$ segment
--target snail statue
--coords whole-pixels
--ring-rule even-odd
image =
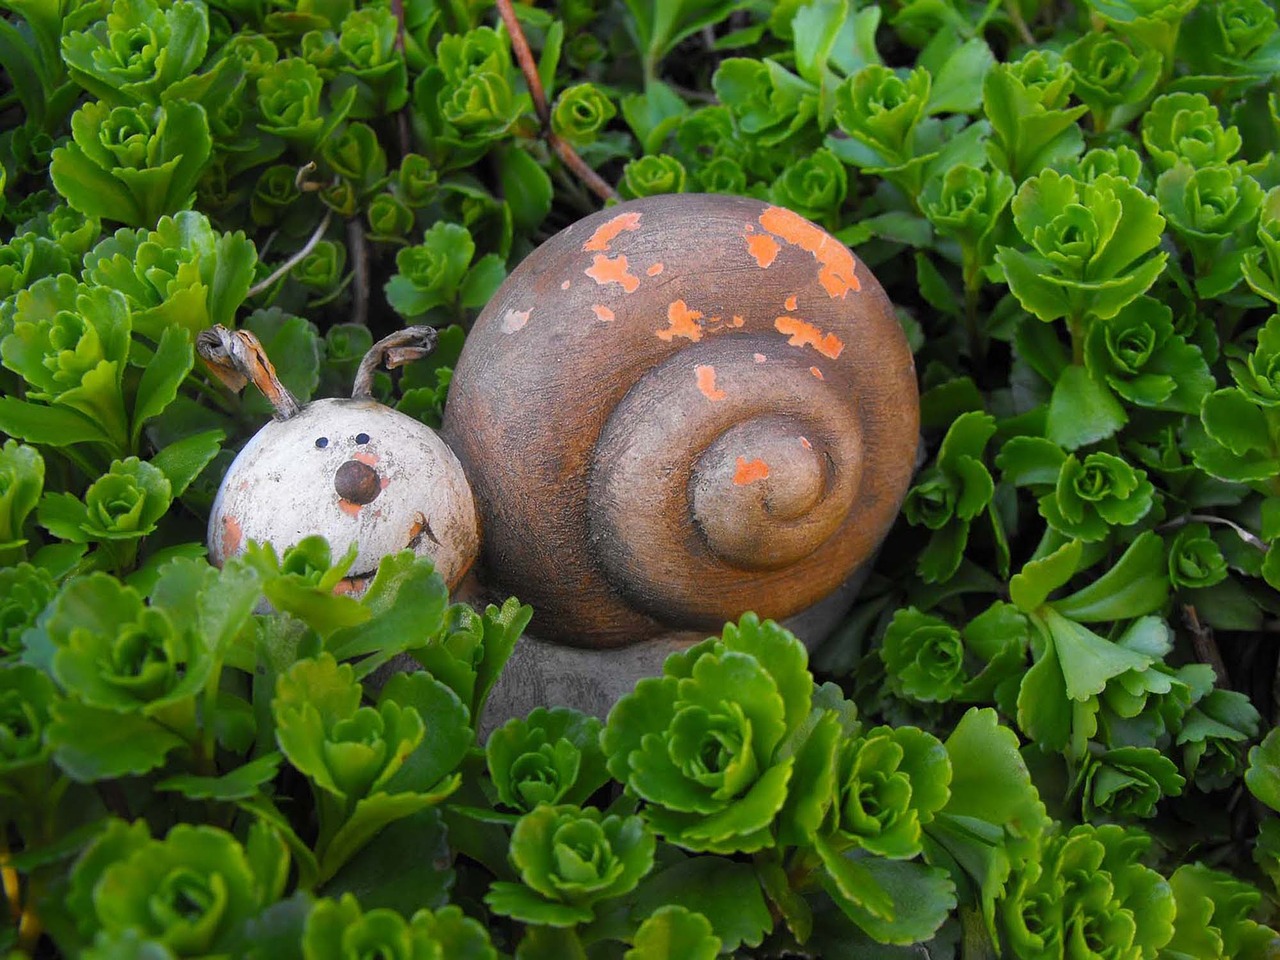
[[[492,698],[507,716],[558,702],[601,714],[642,675],[657,673],[665,654],[748,610],[786,622],[814,639],[843,615],[864,569],[897,515],[917,461],[918,396],[912,355],[887,296],[867,268],[838,240],[792,211],[747,198],[685,193],[618,204],[570,225],[527,256],[499,289],[470,330],[451,381],[441,436],[368,398],[375,365],[404,363],[428,348],[429,328],[412,328],[378,344],[362,364],[353,400],[319,400],[300,408],[268,384],[278,418],[247,444],[226,475],[210,521],[210,553],[216,563],[255,538],[284,547],[309,533],[325,533],[337,551],[358,542],[356,591],[384,553],[410,547],[430,555],[454,587],[480,555],[480,578],[499,596],[514,594],[535,607],[534,638],[523,639]],[[251,348],[223,331],[207,333],[203,357],[244,371]]]

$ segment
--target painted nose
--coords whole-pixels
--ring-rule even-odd
[[[334,487],[340,497],[349,502],[360,505],[368,504],[376,498],[381,490],[381,482],[378,474],[374,468],[357,460],[348,460],[339,467],[334,477]]]

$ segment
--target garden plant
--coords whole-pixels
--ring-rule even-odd
[[[449,0],[0,0],[0,947],[10,958],[344,960],[800,957],[1203,960],[1280,956],[1280,733],[1280,353],[1280,32],[1272,0]],[[894,303],[920,373],[924,461],[857,606],[815,651],[750,613],[637,684],[604,721],[550,704],[479,739],[476,720],[532,610],[515,598],[479,611],[453,601],[427,559],[389,555],[361,600],[333,591],[351,562],[314,537],[281,554],[261,545],[217,570],[206,561],[205,524],[222,473],[272,409],[252,392],[234,396],[194,357],[194,336],[215,324],[254,332],[299,400],[343,394],[372,341],[412,322],[440,328],[438,352],[374,383],[379,398],[435,426],[467,328],[509,271],[543,239],[615,199],[685,191],[749,195],[792,209],[835,233],[872,268]],[[405,653],[420,667],[380,682],[381,666]]]

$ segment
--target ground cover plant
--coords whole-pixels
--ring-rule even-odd
[[[0,434],[0,942],[12,957],[162,958],[783,957],[1263,958],[1280,949],[1272,923],[1280,885],[1280,735],[1275,734],[1280,618],[1280,35],[1269,0],[561,0],[533,5],[444,0],[0,0]],[[428,561],[389,556],[363,601],[331,592],[350,562],[313,538],[280,556],[263,547],[217,571],[205,561],[204,522],[223,470],[271,410],[260,397],[231,395],[194,359],[193,335],[216,323],[253,330],[298,398],[343,394],[372,339],[410,322],[440,326],[442,349],[376,389],[400,409],[435,425],[467,326],[504,277],[540,240],[610,200],[686,190],[746,194],[790,207],[833,231],[872,267],[894,301],[917,358],[927,458],[855,610],[816,652],[749,614],[637,685],[606,720],[542,708],[478,741],[475,721],[531,611],[514,599],[479,612],[453,602]],[[404,652],[422,667],[375,685],[377,667]]]

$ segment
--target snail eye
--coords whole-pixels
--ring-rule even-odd
[[[323,449],[327,446],[329,442],[327,437],[320,437],[315,440],[315,447],[319,449]]]
[[[367,444],[370,440],[368,433],[358,433],[355,438],[355,442],[359,445]]]

